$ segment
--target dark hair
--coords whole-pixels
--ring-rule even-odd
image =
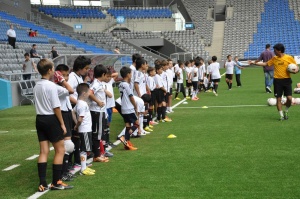
[[[172,59],[168,58],[167,60],[168,62],[172,61]]]
[[[54,47],[56,46],[52,46],[52,50]]]
[[[159,65],[161,65],[161,61],[158,59],[157,58],[154,62],[155,67]]]
[[[151,96],[149,94],[145,94],[141,96],[141,98],[144,102],[149,103],[150,103],[151,99]]]
[[[162,65],[155,65],[155,70],[157,71],[162,68]]]
[[[271,45],[270,44],[266,44],[266,49],[270,48]]]
[[[283,44],[279,43],[275,44],[273,47],[273,49],[277,49],[276,50],[281,52],[282,53],[286,52],[285,51],[285,48]]]
[[[36,44],[33,44],[32,47],[36,46]]]
[[[122,78],[126,78],[128,74],[132,73],[131,72],[131,69],[128,67],[122,67],[120,71],[120,74]]]
[[[29,56],[29,53],[25,53],[24,56],[25,58],[25,56]]]
[[[97,65],[94,67],[94,78],[98,78],[101,77],[106,74],[108,70],[106,70],[108,69],[101,64]]]
[[[217,57],[216,56],[212,56],[212,60],[213,62],[217,61]]]
[[[107,70],[106,75],[111,75],[112,73],[112,72],[108,67]]]
[[[168,62],[166,60],[162,60],[161,63],[162,66],[164,66],[168,65]]]
[[[150,75],[150,72],[155,70],[155,68],[153,67],[148,67],[147,73]]]
[[[81,69],[85,68],[86,66],[91,64],[91,59],[89,58],[84,57],[86,56],[78,56],[75,60],[73,66],[73,71],[75,71],[75,72],[80,70]]]
[[[187,65],[190,64],[190,61],[186,61],[185,64],[185,66],[189,66]]]
[[[132,55],[132,62],[135,63],[137,59],[137,58],[141,57],[141,55],[137,53],[136,53]]]
[[[190,61],[190,63],[195,62],[192,58]]]
[[[200,60],[196,60],[195,62],[195,66],[200,66],[201,65]]]
[[[63,64],[59,64],[55,69],[55,71],[69,71],[69,67],[67,65]]]
[[[77,86],[76,90],[78,94],[78,98],[79,97],[85,92],[88,92],[89,88],[89,85],[86,83],[81,83]]]
[[[43,58],[45,59],[42,59],[38,62],[37,67],[37,68],[39,72],[42,76],[47,74],[48,71],[53,68],[54,64],[51,60],[47,59]]]
[[[119,49],[119,47],[117,46],[114,48]]]
[[[138,71],[140,67],[141,68],[142,65],[146,63],[144,59],[140,57],[139,56],[136,60],[136,68]]]
[[[228,58],[232,55],[227,55],[227,60]]]

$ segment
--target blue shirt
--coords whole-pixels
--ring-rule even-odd
[[[241,70],[238,66],[242,67],[243,65],[241,62],[237,61],[236,63],[235,61],[234,68],[235,74],[241,74]]]

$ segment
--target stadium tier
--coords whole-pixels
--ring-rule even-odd
[[[92,18],[105,19],[106,17],[106,15],[102,13],[102,11],[96,8],[92,8],[70,7],[56,7],[50,6],[52,7],[45,6],[41,6],[43,7],[39,7],[39,11],[44,13],[53,17],[60,18]]]
[[[164,7],[156,8],[136,8],[132,7],[128,9],[120,8],[110,8],[107,10],[108,14],[110,14],[114,16],[116,18],[119,16],[123,16],[126,18],[171,18],[172,16],[172,11],[168,8],[162,8]]]

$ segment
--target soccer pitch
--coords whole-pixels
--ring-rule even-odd
[[[93,163],[92,168],[96,170],[96,176],[79,176],[69,183],[75,186],[73,190],[49,191],[40,198],[131,198],[259,198],[300,198],[300,152],[299,135],[300,106],[291,107],[289,113],[289,121],[278,122],[279,115],[275,107],[267,106],[267,99],[274,95],[265,93],[263,72],[261,67],[245,68],[241,74],[242,88],[237,88],[234,78],[233,89],[229,91],[223,76],[220,83],[217,97],[210,93],[199,93],[199,101],[187,100],[188,104],[181,104],[174,109],[175,113],[169,114],[173,121],[169,123],[161,123],[154,127],[154,132],[139,139],[131,139],[139,150],[135,151],[125,151],[121,145],[111,150],[114,154],[109,163]],[[24,159],[40,153],[35,128],[35,111],[33,106],[22,106],[0,111],[0,168],[1,198],[27,198],[36,192],[38,186],[37,159],[29,160]],[[122,120],[118,113],[114,113],[111,129],[111,139],[113,142],[124,125]],[[47,183],[51,183],[51,177],[52,157],[48,163]],[[294,85],[300,81],[299,74],[292,75]],[[16,164],[20,166],[8,171],[2,170]],[[177,138],[167,139],[168,134],[175,134]],[[292,97],[299,97],[295,93]],[[173,105],[179,102],[175,100]]]

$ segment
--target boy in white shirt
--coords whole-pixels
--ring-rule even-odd
[[[168,79],[168,92],[169,94],[167,106],[167,112],[171,113],[174,112],[171,107],[172,107],[172,91],[173,83],[174,73],[172,69],[173,65],[173,63],[171,59],[166,60],[168,61],[168,67],[166,71]]]
[[[139,58],[141,58],[141,55],[137,53],[135,54],[133,54],[132,57],[132,65],[131,63],[130,68],[132,72],[132,77],[130,81],[130,87],[134,92],[134,84],[136,73],[136,69],[137,71],[136,66],[136,60]]]
[[[232,88],[232,84],[233,74],[235,62],[232,60],[232,56],[230,54],[229,56],[228,54],[227,59],[224,65],[224,68],[226,68],[226,82],[228,86],[228,90],[231,90]]]
[[[105,88],[105,76],[107,72],[107,68],[101,64],[94,66],[94,75],[95,79],[90,86],[91,92],[90,96],[91,101],[90,108],[92,119],[92,131],[93,149],[94,157],[93,162],[107,162],[109,161],[107,157],[105,157],[105,146],[104,148],[105,143],[104,138],[107,133],[106,106],[106,97],[112,98],[112,94]]]
[[[186,98],[185,87],[184,89],[183,80],[183,70],[184,64],[183,62],[179,62],[179,69],[178,69],[176,74],[177,76],[177,88],[176,92],[175,97],[176,100],[180,100],[180,98],[178,98],[179,91],[180,93],[181,91],[184,97],[185,98]]]
[[[191,63],[190,61],[186,61],[185,64],[186,81],[186,88],[188,92],[188,97],[187,95],[186,99],[191,99],[191,91],[192,85],[191,76],[191,72],[192,68],[191,67]]]
[[[67,189],[72,187],[65,184],[60,180],[61,176],[64,153],[65,153],[64,146],[64,136],[67,132],[62,116],[60,107],[61,107],[58,95],[57,86],[53,82],[49,81],[54,75],[54,66],[53,62],[47,59],[41,59],[38,64],[37,68],[42,77],[42,80],[38,81],[35,86],[33,91],[34,95],[35,103],[36,115],[36,127],[40,148],[40,153],[38,159],[38,174],[40,181],[38,189],[39,192],[42,192],[48,189],[46,179],[47,161],[50,147],[49,144],[51,142],[54,148],[55,154],[54,153],[53,165],[52,169],[53,173],[52,183],[50,187],[51,190],[60,190]],[[69,91],[64,91],[67,93]]]
[[[147,71],[148,75],[147,81],[147,85],[151,93],[151,102],[149,104],[149,110],[148,110],[150,117],[150,125],[156,125],[157,123],[153,121],[153,110],[155,105],[156,97],[156,85],[154,79],[155,74],[156,76],[156,72],[154,67],[149,67]]]
[[[77,87],[78,98],[77,103],[73,110],[76,115],[76,118],[74,118],[76,124],[75,125],[74,130],[76,130],[79,134],[81,142],[80,147],[81,170],[80,174],[83,175],[94,175],[96,171],[91,169],[86,166],[87,154],[89,152],[91,152],[92,146],[92,121],[90,111],[87,102],[90,93],[89,86],[89,85],[85,83],[80,83]]]
[[[206,76],[206,71],[204,62],[203,58],[199,58],[200,63],[200,67],[198,71],[198,75],[200,87],[200,90],[204,90],[205,93],[206,90],[206,86],[204,84],[204,80]]]
[[[220,65],[217,61],[217,57],[215,56],[213,56],[212,59],[212,64],[210,64],[210,72],[209,70],[210,76],[210,81],[213,82],[213,94],[214,92],[215,96],[218,96],[217,89],[218,89],[218,85],[220,81],[220,77],[221,79],[219,68],[220,70]]]
[[[192,79],[193,91],[192,96],[192,100],[195,101],[199,100],[198,96],[197,98],[198,90],[198,83],[199,79],[198,75],[200,66],[200,62],[197,60],[195,63],[195,67],[193,67],[191,74],[192,78],[190,79]]]

